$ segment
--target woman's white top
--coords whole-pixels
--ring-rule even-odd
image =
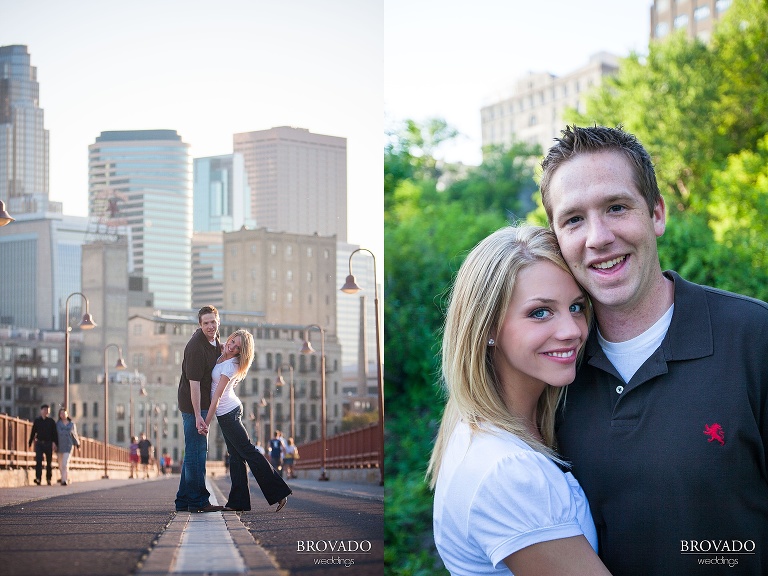
[[[564,472],[547,456],[534,450],[515,435],[491,426],[473,434],[467,423],[459,422],[451,436],[441,464],[435,491],[433,520],[435,543],[446,568],[455,575],[510,574],[509,570],[503,562],[507,556],[532,544],[583,534],[597,551],[597,535],[585,494],[571,472]]]
[[[234,389],[238,381],[232,378],[239,366],[236,357],[234,357],[216,364],[213,369],[212,374],[211,399],[213,397],[222,375],[228,376],[229,380],[216,408],[216,415],[220,416],[230,412],[242,404]]]

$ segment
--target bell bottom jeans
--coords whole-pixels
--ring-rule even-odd
[[[246,429],[242,422],[242,405],[228,413],[217,417],[218,422],[225,440],[230,456],[230,462],[229,466],[231,481],[231,487],[227,507],[239,510],[251,510],[246,463],[250,469],[269,505],[273,505],[292,493],[290,488],[265,458],[251,442]]]

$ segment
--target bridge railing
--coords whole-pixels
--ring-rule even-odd
[[[377,422],[367,427],[339,434],[326,439],[326,455],[325,464],[327,469],[368,468],[378,468],[379,460],[379,426]],[[322,440],[317,440],[297,446],[300,458],[295,461],[294,468],[297,470],[321,468]]]
[[[35,451],[28,444],[32,428],[32,422],[0,413],[0,468],[6,469],[29,468],[35,466]],[[103,469],[104,463],[104,442],[81,436],[80,448],[73,449],[69,465],[71,470],[92,470]],[[111,445],[107,445],[107,462],[110,470],[130,470],[129,452],[127,448]]]

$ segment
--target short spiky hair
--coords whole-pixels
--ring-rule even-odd
[[[651,157],[635,136],[623,130],[621,126],[611,128],[603,126],[580,127],[568,125],[561,133],[563,137],[555,139],[556,143],[550,148],[541,165],[542,171],[540,186],[542,201],[551,225],[552,221],[552,208],[549,198],[549,189],[553,175],[560,166],[579,154],[595,153],[604,151],[619,152],[630,162],[636,187],[645,200],[651,214],[661,198]]]

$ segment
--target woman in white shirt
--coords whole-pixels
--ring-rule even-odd
[[[587,295],[580,289],[562,258],[553,232],[535,226],[505,227],[480,242],[467,256],[454,282],[445,324],[442,351],[442,377],[448,399],[427,475],[434,490],[434,538],[443,563],[454,575],[507,574],[560,574],[592,576],[609,574],[597,555],[597,537],[587,501],[580,486],[555,451],[554,416],[561,392],[575,377],[576,363],[587,337],[591,311]]]
[[[292,491],[271,465],[252,443],[242,422],[243,405],[235,391],[236,385],[244,379],[252,363],[254,354],[254,343],[252,335],[248,331],[240,329],[232,333],[222,347],[222,352],[212,372],[212,383],[211,402],[205,422],[207,429],[215,413],[230,455],[230,465],[231,489],[225,510],[246,511],[251,509],[246,463],[250,469],[267,501],[271,505],[278,503],[277,511],[282,509]]]

